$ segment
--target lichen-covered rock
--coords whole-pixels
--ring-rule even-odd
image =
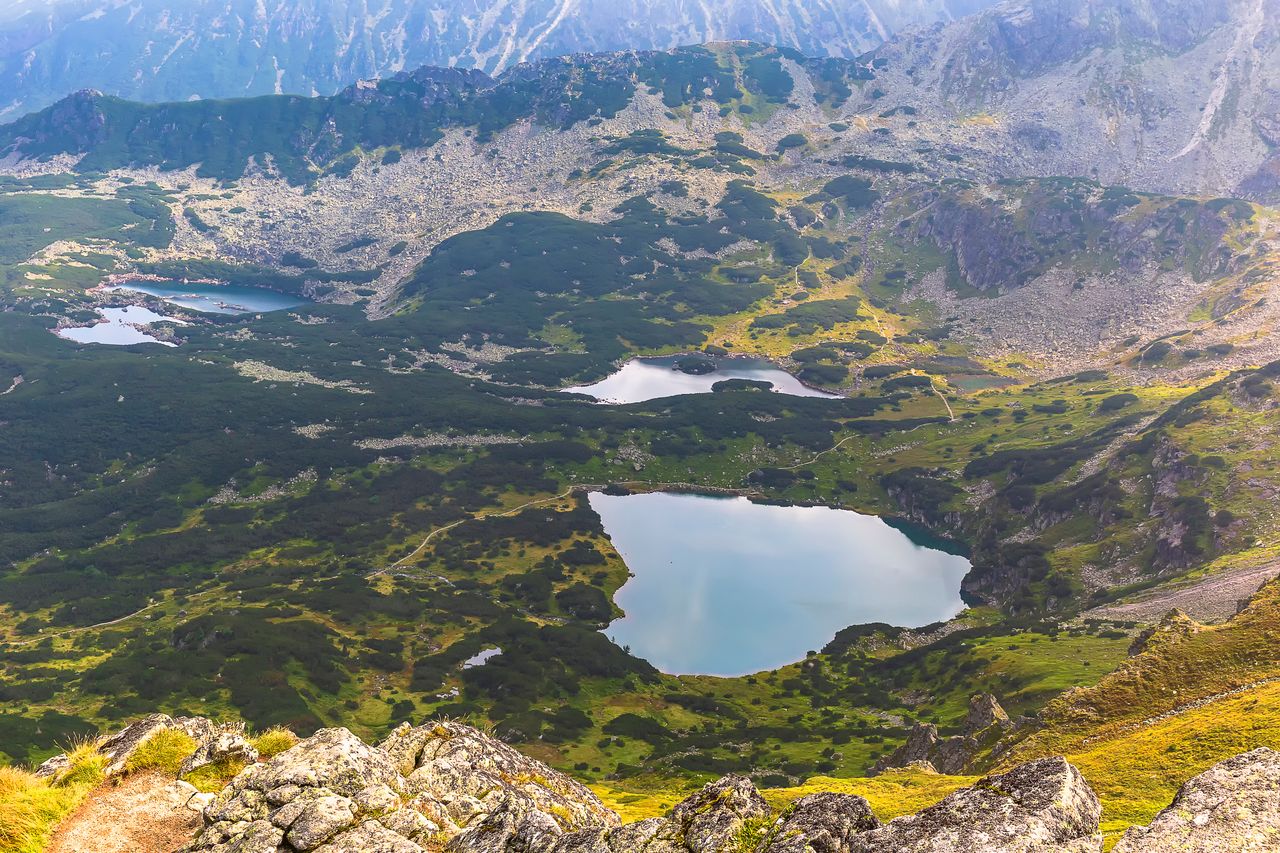
[[[797,800],[783,818],[771,831],[759,853],[836,853],[849,850],[857,834],[880,827],[880,822],[873,814],[867,801],[862,797],[827,792],[810,795]]]
[[[747,777],[730,774],[708,785],[675,806],[670,817],[686,847],[693,853],[717,853],[734,849],[734,844],[748,822],[757,822],[769,817],[771,809]]]
[[[336,837],[328,843],[316,849],[313,853],[423,853],[424,848],[418,844],[408,840],[400,834],[385,827],[378,820],[370,820]]]
[[[1114,849],[1114,853],[1252,853],[1280,850],[1280,754],[1265,747],[1223,761],[1185,783],[1169,806],[1158,814],[1148,826],[1130,828]]]
[[[678,827],[672,821],[662,818],[651,818],[615,828],[584,830],[566,834],[559,839],[552,853],[631,853],[636,850],[645,853],[687,853],[687,849],[680,840]]]
[[[512,792],[495,808],[475,821],[449,842],[445,849],[449,853],[506,853],[513,850],[522,853],[549,853],[563,834],[563,828],[552,815],[532,807],[530,800]]]
[[[448,808],[454,822],[464,827],[480,817],[503,809],[513,814],[537,811],[552,817],[562,831],[620,825],[617,815],[603,805],[593,792],[577,781],[468,726],[451,722],[441,722],[415,727],[401,725],[379,745],[405,777],[410,794],[424,794],[448,807],[457,802],[461,809]]]
[[[306,852],[331,843],[351,828],[399,806],[404,782],[388,754],[366,744],[346,729],[325,729],[266,762],[246,767],[204,810],[205,829],[189,850],[215,853],[237,851],[252,839],[256,850],[259,842],[249,836],[251,830],[267,838],[263,825],[271,827],[277,835],[276,846],[263,849]]]
[[[189,850],[195,853],[241,853],[250,849],[273,853],[416,853],[446,850],[462,853],[538,853],[551,850],[567,831],[618,828],[618,817],[584,786],[472,728],[451,722],[417,728],[401,727],[381,746],[370,746],[345,729],[325,729],[266,762],[249,765],[203,810],[204,829]]]
[[[234,761],[250,765],[258,760],[258,752],[245,737],[242,730],[225,729],[210,732],[208,737],[199,745],[194,753],[183,761],[178,775],[185,775],[201,767],[221,761]]]
[[[307,802],[294,819],[289,824],[285,838],[293,849],[305,853],[314,849],[355,824],[358,808],[350,798],[333,795],[326,795]]]
[[[915,815],[898,818],[881,827],[855,836],[849,849],[852,853],[1066,853],[1102,850],[1098,829],[1101,807],[1096,796],[1073,766],[1061,758],[1048,758],[1022,764],[1006,773],[985,778],[972,787],[952,793],[938,804]]]

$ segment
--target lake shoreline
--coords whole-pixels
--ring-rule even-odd
[[[844,390],[831,390],[801,379],[779,360],[768,356],[739,353],[712,356],[700,351],[682,351],[657,355],[635,355],[612,361],[612,370],[595,381],[561,386],[550,390],[589,397],[597,404],[612,405],[632,405],[670,397],[719,392],[710,387],[679,390],[632,399],[618,399],[593,393],[591,389],[599,389],[612,383],[624,383],[628,372],[634,367],[677,374],[691,381],[720,376],[710,384],[737,379],[768,382],[771,386],[767,393],[823,399],[839,400],[849,398]],[[715,369],[708,372],[694,372],[684,371],[675,366],[682,360],[692,358],[702,359],[714,363]],[[751,365],[763,375],[774,371],[784,376],[785,381],[808,393],[799,393],[764,375],[757,376],[750,375]],[[643,377],[634,377],[633,381],[644,381]],[[743,372],[748,375],[736,376],[734,372]]]
[[[967,558],[930,547],[878,516],[823,505],[803,506],[722,493],[713,495],[667,490],[621,493],[593,491],[588,499],[630,575],[612,598],[624,615],[610,622],[605,635],[668,674],[732,677],[792,664],[851,626],[884,623],[910,630],[949,621],[967,608],[959,589],[972,566]]]

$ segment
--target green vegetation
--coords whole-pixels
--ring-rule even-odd
[[[69,767],[54,779],[42,779],[27,771],[14,767],[0,766],[0,850],[4,853],[42,853],[58,821],[73,811],[102,778],[103,760],[96,750],[96,743],[87,740],[68,749]]]
[[[125,768],[127,772],[139,772],[153,770],[176,776],[183,761],[194,753],[197,747],[196,740],[179,729],[164,729],[154,735],[145,742],[130,756]]]

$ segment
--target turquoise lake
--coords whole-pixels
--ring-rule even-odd
[[[161,284],[149,281],[133,281],[107,289],[139,292],[151,295],[170,303],[190,309],[209,313],[234,314],[277,311],[310,302],[303,297],[262,288],[198,284]]]
[[[711,392],[715,383],[730,379],[744,379],[770,382],[774,392],[807,397],[832,397],[839,396],[805,386],[794,376],[765,359],[739,357],[715,359],[715,372],[693,375],[675,369],[675,365],[687,356],[633,358],[611,375],[593,384],[564,388],[563,391],[586,394],[606,403],[625,404],[678,395]]]
[[[821,649],[843,627],[878,622],[904,627],[918,627],[951,618],[964,608],[959,587],[970,566],[966,558],[915,543],[908,535],[877,517],[822,507],[790,507],[756,504],[743,497],[725,498],[663,493],[613,496],[593,492],[588,499],[633,575],[614,598],[626,614],[604,629],[607,636],[666,673],[738,676],[771,669],[803,659],[808,651]]]

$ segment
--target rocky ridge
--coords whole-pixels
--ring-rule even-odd
[[[892,768],[915,766],[950,774],[961,773],[979,751],[992,745],[1015,725],[992,694],[979,694],[971,697],[969,709],[964,722],[962,734],[940,738],[936,724],[916,723],[904,744],[889,755],[877,762],[873,769],[877,773]]]
[[[1091,853],[1102,850],[1099,800],[1077,770],[1060,756],[1038,759],[986,777],[918,813],[882,823],[861,796],[826,792],[811,794],[776,812],[746,777],[731,775],[710,783],[675,806],[666,816],[625,824],[589,788],[471,727],[445,720],[414,726],[404,723],[379,744],[369,746],[345,728],[325,729],[266,761],[252,761],[218,795],[188,793],[188,807],[201,810],[202,827],[184,853],[664,853],[952,853]],[[1261,748],[1223,762],[1187,783],[1171,805],[1147,827],[1131,829],[1115,849],[1124,853],[1180,851],[1268,851],[1280,835],[1280,811],[1275,805],[1280,783],[1280,757]],[[195,735],[204,754],[220,742],[234,748],[235,727],[215,726],[207,720],[152,715],[101,742],[115,769],[156,733],[172,727]],[[998,728],[1006,719],[991,702],[977,701],[972,715]]]

